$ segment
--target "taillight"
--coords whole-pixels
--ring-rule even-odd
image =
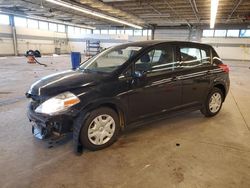
[[[220,64],[218,65],[224,72],[229,73],[229,66],[225,64]]]

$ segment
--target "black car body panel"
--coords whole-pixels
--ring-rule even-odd
[[[43,78],[32,85],[26,96],[33,99],[28,108],[28,118],[46,130],[51,129],[47,132],[57,131],[61,134],[72,131],[76,117],[80,115],[86,115],[92,110],[102,106],[107,106],[113,109],[119,114],[122,126],[133,125],[146,119],[150,119],[173,112],[185,109],[200,109],[210,90],[215,86],[221,88],[225,98],[229,89],[230,82],[228,74],[218,65],[222,64],[217,54],[210,45],[188,42],[149,41],[141,42],[130,43],[130,46],[140,46],[141,48],[136,55],[132,57],[125,62],[114,71],[110,73],[77,69],[54,74]],[[70,108],[55,115],[48,115],[40,113],[36,113],[35,110],[41,103],[65,91],[69,91],[80,99],[80,103]],[[137,68],[135,62],[142,61],[145,54],[157,49],[165,48],[165,45],[172,53],[172,62],[169,66],[173,66],[173,68],[169,67],[161,69],[161,65],[151,65],[158,70],[151,69],[151,71],[138,73],[136,69],[142,68],[143,62]],[[184,62],[184,58],[190,58],[184,56],[181,50],[186,48],[195,49],[200,49],[200,53],[206,53],[207,59],[205,63],[196,67],[188,68],[185,62],[193,62],[188,60]],[[77,127],[78,132],[74,133],[77,144],[79,132],[82,127]]]
[[[66,91],[82,88],[87,87],[94,85],[102,78],[105,77],[101,74],[97,74],[85,73],[78,71],[68,70],[70,71],[66,71],[50,75],[43,78],[34,83],[31,87],[29,93],[32,93],[33,95],[40,96],[52,96],[59,93]]]

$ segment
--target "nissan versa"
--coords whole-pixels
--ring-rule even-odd
[[[28,108],[28,117],[32,124],[32,129],[33,133],[42,139],[48,138],[55,134],[60,135],[73,131],[73,138],[76,151],[80,151],[81,148],[86,148],[90,150],[97,150],[102,149],[112,144],[117,138],[120,130],[130,125],[135,125],[149,120],[162,118],[177,111],[184,111],[199,110],[207,117],[211,117],[217,114],[221,108],[229,89],[229,68],[220,59],[215,51],[210,45],[188,42],[144,41],[124,44],[107,49],[95,56],[82,63],[78,69],[65,71],[47,76],[34,83],[26,94],[27,98],[32,98]]]

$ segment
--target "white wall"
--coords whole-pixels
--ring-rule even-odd
[[[69,53],[66,35],[65,33],[60,33],[35,29],[16,27],[17,45],[17,50],[19,55],[21,55],[25,54],[27,50],[31,49],[35,50],[35,49],[39,50],[43,54],[50,54],[55,53],[55,48],[59,48],[61,49],[61,53]],[[1,43],[0,48],[0,56],[7,55],[14,55],[13,40],[12,36],[13,37],[11,28],[10,26],[0,25],[0,39]]]
[[[65,33],[61,33],[49,31],[40,30],[36,29],[24,28],[17,27],[16,30],[17,40],[18,54],[24,54],[27,50],[31,49],[35,49],[39,50],[42,54],[48,54],[55,53],[55,48],[59,48],[61,49],[61,53],[68,53],[68,47],[66,35]]]
[[[83,35],[81,34],[70,34],[69,32],[68,36],[69,40],[69,51],[78,51],[82,53],[85,53],[86,51],[86,40],[96,40],[100,41],[100,47],[103,48],[107,48],[111,46],[117,45],[128,42],[129,41],[129,37],[126,35],[106,35],[88,34]]]
[[[69,53],[72,51],[77,51],[82,53],[86,53],[86,40],[99,40],[101,48],[107,48],[111,46],[117,45],[128,42],[136,41],[147,40],[147,37],[138,36],[118,35],[100,35],[90,34],[86,35],[80,34],[70,34],[54,32],[20,27],[16,27],[17,45],[17,50],[19,55],[25,55],[26,51],[31,49],[34,50],[39,50],[43,54],[51,54],[55,53],[55,48],[60,48],[61,53]],[[1,41],[0,50],[0,56],[10,55],[14,55],[13,41],[13,37],[11,27],[4,25],[0,25],[0,43]]]
[[[215,49],[220,57],[223,59],[242,60],[250,60],[250,39],[244,38],[201,38],[201,41],[204,43],[208,43],[212,45]]]
[[[0,25],[0,31],[1,35],[0,40],[0,54],[7,55],[13,55],[14,53],[14,47],[12,38],[9,37],[9,36],[11,32],[11,27],[9,26],[4,26]]]
[[[187,41],[189,37],[189,30],[187,29],[157,29],[156,28],[155,33],[154,39],[159,40],[165,40],[176,41],[174,40],[183,41]]]
[[[210,44],[214,47],[218,54],[222,59],[241,60],[250,60],[250,39],[244,38],[202,38],[202,31],[199,29],[194,29],[190,30],[186,29],[158,29],[156,30],[155,31],[155,39],[172,40],[185,41],[189,41],[200,42]]]
[[[13,55],[14,53],[14,49],[13,40],[8,38],[0,38],[0,56],[1,54],[6,55]]]
[[[65,53],[69,53],[72,51],[78,51],[85,54],[86,48],[86,40],[100,40],[100,44],[102,48],[106,48],[112,46],[128,42],[147,40],[147,37],[139,36],[117,35],[102,35],[90,34],[86,35],[76,34],[70,34],[47,31],[40,30],[36,29],[24,28],[20,28],[16,27],[17,41],[17,49],[19,55],[23,55],[27,50],[31,49],[36,50],[34,49],[40,50],[42,54],[51,54],[55,53],[55,48],[60,48],[62,54]],[[188,40],[201,42],[211,44],[215,49],[218,53],[222,59],[250,60],[250,39],[242,38],[201,38],[201,30],[175,29],[156,29],[155,32],[155,39],[188,41]],[[10,26],[0,25],[0,56],[10,55],[14,55],[14,51],[12,35],[12,31]]]

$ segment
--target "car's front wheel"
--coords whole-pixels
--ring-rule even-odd
[[[215,88],[212,89],[210,93],[209,93],[207,98],[202,109],[201,110],[202,114],[203,114],[207,117],[211,117],[216,115],[220,110],[222,106],[223,100],[223,94],[221,90],[220,89],[215,87]]]
[[[120,126],[119,125],[119,121],[117,113],[113,110],[109,108],[102,107],[91,112],[84,124],[81,130],[80,137],[81,144],[86,148],[93,151],[102,149],[107,147],[114,143],[116,141],[119,131]]]

